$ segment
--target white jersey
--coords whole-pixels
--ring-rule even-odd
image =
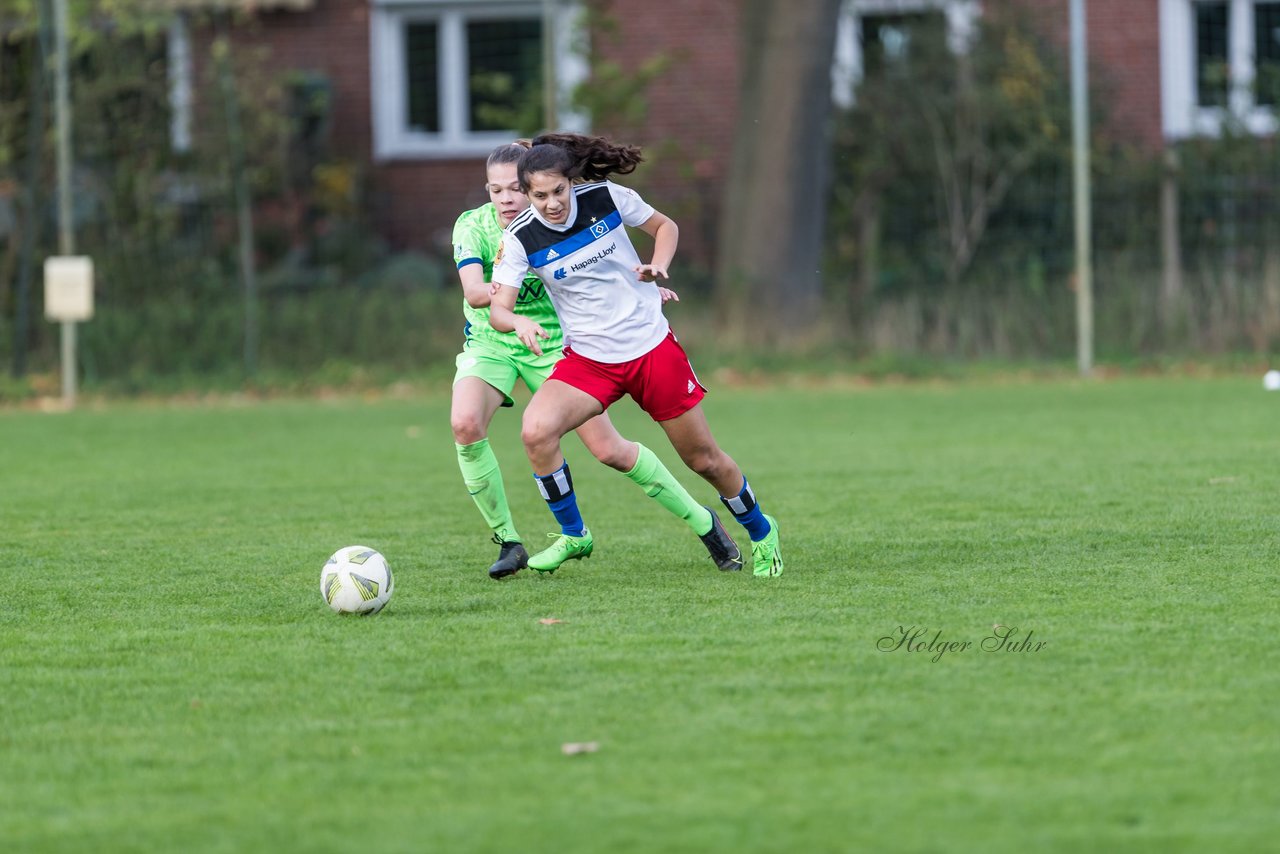
[[[566,346],[582,356],[600,362],[614,364],[634,360],[654,349],[666,336],[669,328],[655,283],[639,281],[634,268],[642,264],[623,225],[640,226],[652,216],[655,210],[633,191],[607,181],[582,184],[572,187],[569,213],[564,225],[547,224],[532,206],[518,216],[505,230],[493,272],[493,282],[518,288],[530,269],[542,280],[562,325]]]

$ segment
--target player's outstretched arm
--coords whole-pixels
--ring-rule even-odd
[[[503,285],[495,280],[489,290],[488,298],[490,310],[489,317],[490,325],[499,332],[512,332],[515,328],[515,318],[514,307],[519,289]]]
[[[507,286],[495,281],[494,285],[500,285],[490,298],[490,306],[489,320],[492,327],[501,332],[515,332],[520,341],[534,353],[539,356],[543,354],[539,340],[547,340],[550,336],[540,325],[526,317],[515,313],[514,308],[519,288]]]
[[[483,267],[477,263],[464,266],[458,270],[459,276],[464,293],[464,298],[468,305],[474,308],[480,308],[490,305],[490,288],[489,283],[485,282]]]
[[[656,210],[639,228],[654,239],[654,247],[650,263],[641,265],[634,270],[641,281],[655,281],[669,278],[668,269],[678,245],[679,229],[675,221]]]

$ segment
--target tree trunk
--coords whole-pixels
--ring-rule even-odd
[[[22,196],[22,213],[18,227],[20,241],[19,256],[19,275],[16,294],[16,313],[13,337],[13,356],[11,372],[15,378],[25,377],[27,370],[27,348],[30,343],[31,282],[33,276],[35,251],[40,237],[43,208],[35,190],[41,183],[44,156],[43,143],[45,132],[45,69],[52,47],[52,18],[47,2],[41,0],[37,5],[39,18],[38,43],[30,46],[31,56],[26,173]]]
[[[819,306],[827,196],[828,126],[831,109],[831,69],[840,0],[815,0],[794,5],[763,0],[743,0],[742,80],[736,134],[724,199],[717,268],[716,297],[721,307],[722,337],[730,343],[778,343],[801,338],[811,329]]]
[[[881,225],[881,197],[878,191],[871,190],[861,193],[854,207],[857,232],[857,252],[858,268],[851,294],[850,305],[850,319],[855,329],[860,329],[866,322],[868,305],[877,287],[879,276],[879,256]]]
[[[1178,154],[1176,149],[1170,146],[1165,149],[1161,174],[1160,215],[1161,228],[1162,270],[1160,300],[1160,316],[1164,346],[1169,346],[1173,341],[1183,297],[1183,279],[1179,224],[1178,163]]]

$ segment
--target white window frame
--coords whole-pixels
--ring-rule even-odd
[[[184,11],[178,11],[174,15],[166,32],[169,75],[169,99],[171,111],[170,128],[170,145],[175,152],[186,153],[192,150],[193,96],[193,67],[188,14]]]
[[[586,44],[580,4],[574,0],[526,0],[522,2],[474,0],[372,0],[370,18],[370,56],[373,153],[375,160],[455,158],[483,155],[512,138],[513,132],[476,132],[467,130],[467,83],[462,70],[467,67],[466,22],[477,19],[550,16],[554,23],[550,29],[554,44],[559,130],[588,130],[586,116],[568,110],[568,98],[574,87],[586,79],[590,69],[581,47]],[[440,131],[435,134],[409,128],[406,111],[407,87],[404,52],[406,24],[432,21],[439,25]]]
[[[1162,124],[1165,137],[1172,140],[1196,136],[1219,136],[1228,118],[1236,119],[1245,130],[1256,135],[1270,135],[1280,130],[1275,109],[1254,104],[1252,87],[1256,74],[1256,59],[1254,52],[1254,0],[1228,0],[1228,70],[1230,84],[1227,107],[1204,107],[1199,105],[1197,95],[1195,25],[1194,7],[1199,0],[1160,0],[1160,51]]]
[[[856,88],[864,73],[864,62],[862,54],[862,19],[869,15],[904,14],[941,10],[946,16],[948,45],[953,53],[958,55],[967,51],[980,10],[980,3],[975,0],[843,0],[837,23],[835,56],[832,71],[832,98],[838,107],[848,109],[856,103]]]

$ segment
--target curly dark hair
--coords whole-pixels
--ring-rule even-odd
[[[520,157],[517,167],[518,178],[522,190],[528,192],[528,175],[539,172],[550,172],[562,174],[571,180],[600,181],[613,174],[630,174],[643,159],[641,148],[635,146],[616,144],[606,138],[572,133],[547,133],[533,138],[531,148]]]

